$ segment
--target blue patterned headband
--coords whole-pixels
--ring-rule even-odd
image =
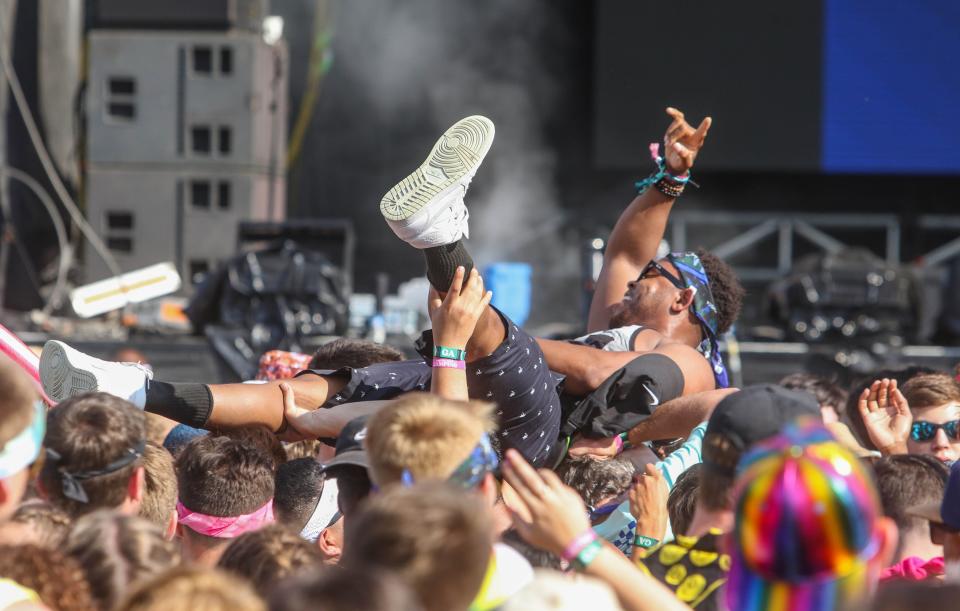
[[[673,263],[687,287],[694,290],[694,299],[692,310],[699,323],[706,337],[698,349],[710,362],[718,389],[729,387],[729,377],[720,352],[718,340],[718,312],[711,291],[708,277],[700,259],[694,252],[678,252],[667,255],[667,259]]]
[[[488,472],[496,472],[499,467],[499,458],[493,449],[488,435],[483,433],[479,441],[470,454],[451,474],[446,481],[467,489],[472,489],[479,485]],[[415,483],[412,473],[405,468],[401,475],[402,486],[409,487]]]
[[[17,435],[0,448],[0,479],[4,479],[19,472],[34,462],[39,456],[44,438],[46,423],[46,409],[42,401],[37,400],[34,405],[34,413],[31,423]]]

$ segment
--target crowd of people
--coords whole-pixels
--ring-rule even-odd
[[[708,117],[695,127],[673,108],[663,143],[650,146],[656,169],[618,220],[610,237],[583,337],[563,341],[532,337],[493,306],[465,245],[469,219],[463,196],[494,139],[494,126],[486,117],[468,117],[446,131],[423,164],[384,196],[380,210],[396,235],[426,255],[431,326],[416,345],[421,358],[406,361],[397,350],[361,340],[338,339],[309,356],[272,352],[263,356],[260,379],[242,384],[168,383],[142,363],[101,361],[56,340],[46,343],[39,362],[43,394],[14,362],[0,359],[0,606],[15,609],[142,611],[159,609],[385,611],[764,609],[798,611],[857,609],[884,611],[949,605],[960,584],[960,383],[953,373],[919,369],[879,372],[851,390],[799,371],[777,384],[730,388],[720,342],[738,316],[744,292],[731,268],[706,250],[656,256],[671,208],[684,191],[712,123]]]

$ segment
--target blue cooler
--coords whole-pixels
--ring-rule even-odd
[[[530,265],[525,263],[497,262],[486,266],[483,271],[483,277],[486,290],[493,291],[492,305],[509,317],[515,324],[522,326],[529,316],[531,305],[531,281],[532,269]]]

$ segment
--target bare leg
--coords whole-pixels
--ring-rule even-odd
[[[213,399],[213,406],[207,425],[211,428],[223,427],[227,428],[254,425],[264,425],[275,431],[281,428],[284,418],[283,398],[279,386],[280,380],[264,384],[237,384],[213,385],[209,386]],[[291,380],[285,380],[294,390],[298,407],[312,410],[320,407],[332,396],[341,390],[347,382],[344,378],[307,374]]]

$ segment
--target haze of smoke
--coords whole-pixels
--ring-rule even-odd
[[[575,292],[579,250],[559,233],[563,220],[554,177],[557,156],[545,143],[544,110],[557,100],[556,76],[543,69],[537,43],[550,29],[567,27],[551,13],[550,4],[541,0],[487,0],[483,2],[452,2],[440,0],[365,0],[340,3],[337,34],[341,48],[337,61],[368,89],[382,121],[394,123],[428,108],[437,136],[457,119],[470,114],[482,114],[494,120],[497,130],[494,144],[466,199],[471,213],[470,249],[479,265],[495,261],[524,261],[534,266],[535,302],[558,303],[540,290],[544,278],[554,284],[559,274]],[[342,29],[346,23],[366,30],[367,35]],[[548,320],[552,313],[541,310],[537,319]],[[372,40],[370,33],[382,34]]]

